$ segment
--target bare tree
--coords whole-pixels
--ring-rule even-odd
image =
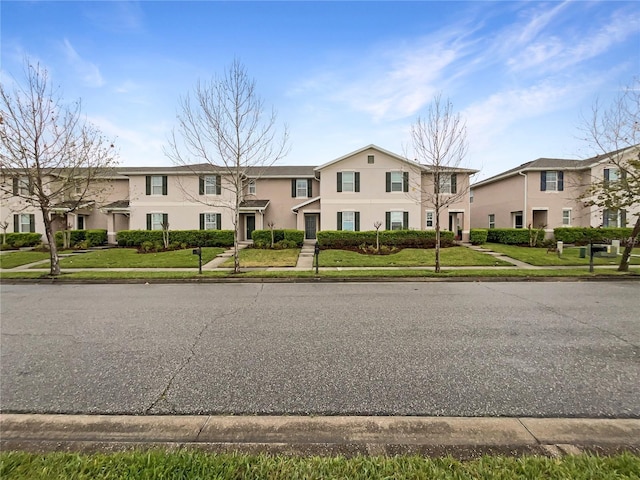
[[[382,222],[380,221],[375,221],[374,223],[374,227],[376,231],[376,252],[378,253],[380,252],[379,235],[379,230],[382,225]]]
[[[46,70],[38,64],[32,65],[26,61],[25,66],[25,83],[10,90],[4,84],[0,85],[0,167],[3,179],[13,179],[13,182],[2,181],[2,195],[19,197],[24,205],[35,207],[41,212],[51,258],[50,275],[60,275],[59,261],[52,224],[54,207],[64,201],[68,212],[76,211],[80,205],[94,198],[96,191],[93,187],[95,181],[103,177],[106,170],[116,165],[116,153],[113,143],[106,140],[98,129],[87,122],[81,112],[81,101],[64,104],[58,88],[53,88]]]
[[[234,272],[239,273],[238,241],[240,236],[240,208],[250,171],[255,172],[280,160],[288,153],[288,134],[286,126],[280,138],[277,131],[275,110],[265,114],[263,102],[256,92],[255,80],[249,78],[246,68],[235,59],[222,76],[214,78],[208,83],[198,82],[192,96],[188,95],[181,100],[179,106],[177,136],[175,129],[170,138],[169,145],[165,152],[175,164],[188,167],[196,174],[203,171],[203,164],[214,171],[222,173],[221,188],[230,194],[216,197],[196,196],[186,192],[189,198],[206,205],[231,209],[234,229]]]
[[[419,164],[424,164],[427,171],[432,176],[433,182],[422,182],[414,187],[412,195],[420,195],[420,204],[433,209],[436,235],[435,256],[435,271],[440,272],[441,223],[440,217],[447,207],[462,200],[469,192],[468,182],[460,185],[456,182],[457,172],[470,172],[460,168],[467,152],[466,125],[458,113],[454,113],[452,104],[448,99],[444,101],[439,93],[434,98],[428,109],[426,118],[418,117],[411,129],[413,156]]]
[[[595,206],[605,210],[618,212],[623,211],[631,213],[635,211],[636,219],[631,235],[624,248],[618,271],[628,271],[631,252],[640,234],[640,78],[635,78],[630,85],[623,89],[609,105],[604,107],[596,101],[593,106],[591,117],[583,122],[582,130],[585,134],[585,139],[593,150],[617,169],[617,178],[591,178],[590,184],[581,198],[587,206]]]

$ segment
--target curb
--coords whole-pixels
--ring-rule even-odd
[[[156,416],[0,414],[1,450],[23,450],[36,452],[65,451],[98,452],[156,448],[175,449],[190,448],[219,453],[229,452],[310,455],[382,455],[415,454],[432,456],[453,455],[460,458],[471,458],[486,454],[520,455],[533,454],[556,456],[586,452],[615,453],[622,451],[640,452],[640,419],[523,418],[517,417],[403,417],[373,416]]]

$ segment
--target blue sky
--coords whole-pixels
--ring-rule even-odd
[[[399,154],[408,151],[410,125],[424,113],[435,93],[448,97],[467,122],[469,149],[465,166],[481,170],[479,180],[539,157],[580,158],[592,155],[577,128],[597,97],[605,103],[640,73],[640,3],[630,2],[226,2],[109,2],[23,2],[1,1],[1,81],[21,78],[25,56],[43,64],[68,101],[82,98],[84,113],[109,137],[115,137],[122,166],[171,165],[162,151],[175,121],[179,98],[192,90],[198,80],[209,80],[238,58],[256,81],[260,96],[278,111],[278,121],[289,126],[292,150],[281,164],[319,165],[372,143]]]

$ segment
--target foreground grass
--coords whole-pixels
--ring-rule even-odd
[[[580,247],[569,247],[563,249],[563,254],[559,257],[555,252],[549,252],[544,248],[532,248],[490,243],[482,246],[498,252],[502,253],[512,258],[537,266],[576,266],[589,265],[589,257],[583,258],[579,257]],[[621,256],[613,258],[594,257],[594,265],[610,265],[614,266],[619,265]],[[640,265],[640,257],[631,257],[630,262],[631,265]],[[639,249],[634,249],[634,254],[640,253]]]
[[[252,248],[245,248],[239,252],[240,265],[245,268],[262,267],[292,267],[296,266],[300,249],[295,248],[291,249],[276,250]],[[234,263],[234,259],[230,258],[221,265],[223,267],[233,267]]]
[[[35,262],[48,259],[49,257],[49,252],[21,251],[13,251],[8,253],[3,253],[0,257],[0,268],[5,269],[9,269]]]
[[[435,266],[435,249],[411,249],[407,248],[393,254],[383,255],[362,254],[354,251],[338,250],[322,250],[319,256],[320,266],[329,267],[382,267]],[[511,264],[494,258],[490,255],[472,250],[465,247],[449,247],[441,250],[441,265],[446,266],[507,266]]]
[[[382,280],[390,278],[520,278],[568,277],[573,278],[620,277],[635,277],[640,276],[640,270],[634,268],[630,273],[618,272],[614,269],[600,269],[590,274],[587,269],[583,269],[541,270],[500,269],[492,269],[444,270],[438,274],[430,270],[412,270],[406,269],[388,270],[340,270],[320,271],[317,276],[313,270],[299,271],[278,271],[258,270],[242,272],[238,274],[226,271],[204,271],[202,276],[195,271],[146,271],[124,272],[94,271],[70,272],[64,273],[56,278],[61,281],[70,280],[93,280],[97,281],[122,280],[189,280],[196,281],[211,278],[227,279],[242,278],[273,278],[290,279],[319,278],[348,279],[357,278]],[[41,272],[20,271],[22,272],[3,272],[0,277],[7,280],[14,279],[50,279],[49,275]]]
[[[61,259],[60,264],[61,268],[182,268],[198,268],[198,256],[193,254],[191,248],[166,252],[140,254],[136,249],[124,248],[111,248],[113,249],[101,250],[80,254]],[[225,250],[221,248],[202,248],[202,255],[203,265]],[[39,268],[43,268],[40,264]]]
[[[538,456],[508,457],[484,457],[468,461],[459,461],[449,457],[432,459],[416,456],[374,457],[305,457],[229,454],[209,454],[192,451],[169,452],[152,451],[86,455],[69,453],[33,454],[14,452],[0,453],[0,477],[7,480],[42,479],[201,479],[209,478],[226,479],[246,478],[251,479],[317,479],[338,478],[361,479],[509,479],[518,478],[541,479],[637,479],[640,474],[640,457],[627,453],[609,457],[589,455],[569,456],[557,459]]]

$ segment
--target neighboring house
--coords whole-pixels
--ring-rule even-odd
[[[620,172],[617,166],[610,161],[611,154],[597,156],[584,160],[576,160],[541,158],[524,164],[474,184],[471,187],[471,228],[526,228],[530,225],[535,228],[544,228],[549,235],[558,227],[576,227],[597,226],[612,227],[626,226],[628,216],[637,214],[637,208],[629,212],[622,210],[603,210],[596,207],[586,206],[584,196],[591,182],[600,180],[617,181],[620,177]],[[617,152],[623,159],[637,151],[637,146]]]
[[[291,166],[251,167],[246,170],[240,202],[240,240],[250,239],[253,229],[267,229],[271,223],[278,229],[296,229],[305,231],[305,239],[315,239],[318,230],[373,230],[375,222],[381,222],[383,230],[405,229],[426,230],[435,228],[434,209],[428,204],[426,192],[433,191],[433,174],[429,168],[373,145],[369,145],[318,167],[308,166]],[[83,204],[80,209],[70,210],[71,204],[62,199],[54,210],[59,215],[53,229],[61,230],[69,226],[74,229],[102,228],[107,230],[109,243],[115,243],[118,230],[161,230],[166,223],[170,230],[233,229],[235,200],[230,176],[223,170],[207,164],[169,167],[131,167],[115,168],[98,183],[100,195]],[[468,238],[470,225],[469,176],[475,170],[449,169],[442,177],[444,196],[462,195],[456,202],[442,209],[440,221],[442,230],[451,230],[464,239]],[[2,215],[9,215],[19,231],[35,231],[43,233],[44,229],[38,210],[22,204],[17,198],[8,195],[2,198]],[[8,178],[3,180],[15,183],[20,188],[19,179]]]
[[[433,191],[433,173],[429,166],[417,163],[373,145],[370,145],[320,166],[315,169],[320,175],[320,192],[321,230],[373,230],[375,222],[381,222],[383,229],[390,230],[403,229],[426,230],[435,229],[434,207],[428,203],[428,193]],[[440,229],[453,231],[463,239],[468,239],[470,224],[469,177],[475,170],[452,168],[442,175],[442,196],[448,196],[462,194],[456,202],[441,209]]]
[[[129,187],[127,178],[117,174],[116,170],[109,170],[92,183],[87,192],[82,192],[82,187],[78,186],[76,190],[68,193],[66,198],[55,199],[51,207],[53,231],[69,229],[103,229],[107,227],[108,215],[102,208],[118,199],[127,198]],[[0,221],[10,223],[6,232],[36,232],[44,235],[45,231],[42,213],[38,205],[29,201],[24,195],[29,196],[32,189],[26,177],[21,176],[19,171],[4,169],[0,179]],[[54,171],[44,177],[43,183],[51,187],[55,190],[57,181],[64,173]],[[82,197],[87,199],[79,201]]]

